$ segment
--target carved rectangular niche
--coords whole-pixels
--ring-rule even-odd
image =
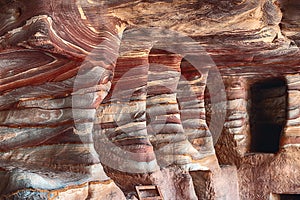
[[[153,185],[149,185],[145,186],[137,186],[135,187],[138,195],[139,200],[163,200],[163,198],[160,190],[157,186]]]
[[[276,153],[279,149],[279,143],[282,132],[286,124],[287,112],[287,91],[286,80],[279,78],[273,78],[269,79],[266,79],[262,81],[259,81],[251,85],[250,90],[250,94],[251,102],[249,112],[250,122],[251,142],[250,152],[271,153]]]

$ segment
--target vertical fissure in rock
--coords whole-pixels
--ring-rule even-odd
[[[207,126],[209,127],[210,125],[212,111],[211,108],[211,102],[210,95],[208,87],[205,87],[204,94],[204,100],[205,114],[205,118]]]

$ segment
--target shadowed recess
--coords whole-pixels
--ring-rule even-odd
[[[281,134],[284,127],[286,123],[287,109],[287,92],[286,81],[282,79],[278,78],[273,78],[258,82],[252,85],[250,91],[251,102],[250,115],[251,141],[251,151],[253,152],[276,153],[279,149],[279,143]]]

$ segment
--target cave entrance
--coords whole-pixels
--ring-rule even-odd
[[[279,78],[272,78],[257,82],[250,87],[250,99],[251,97],[250,115],[251,144],[250,150],[251,152],[272,153],[276,153],[279,149],[279,145],[281,133],[286,123],[287,107],[287,93],[286,80]]]

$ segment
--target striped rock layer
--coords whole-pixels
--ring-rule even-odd
[[[192,0],[176,1],[128,1],[52,0],[48,1],[0,0],[0,64],[0,178],[0,199],[124,199],[128,199],[134,190],[134,185],[155,184],[159,186],[165,199],[268,199],[271,194],[290,194],[299,193],[299,146],[300,142],[299,99],[300,78],[299,71],[299,25],[297,21],[298,3],[294,1],[249,0],[199,1]]]

